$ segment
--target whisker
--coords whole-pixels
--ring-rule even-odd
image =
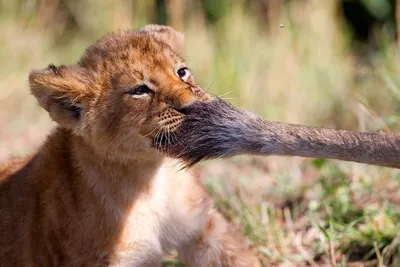
[[[168,132],[169,140],[171,140],[170,145],[173,145],[174,142],[173,137],[171,130],[171,127],[168,127]]]
[[[162,129],[161,134],[161,143],[162,143],[165,138],[165,129]],[[162,147],[162,151],[164,151],[165,147],[165,145],[161,144],[162,145],[161,149]]]
[[[173,143],[171,144],[174,145],[178,142],[179,142],[177,139],[175,134],[176,130],[175,131],[171,131],[171,129],[169,129],[169,134]]]
[[[218,96],[218,97],[222,98],[222,97],[232,93],[237,90],[235,89],[232,90],[227,92]]]
[[[159,129],[154,138],[154,141],[156,145],[159,143],[160,134],[162,130],[162,128],[159,128]]]
[[[169,127],[167,124],[165,131],[166,143],[166,147],[165,145],[166,149],[168,148],[170,144],[169,135]]]
[[[161,131],[162,131],[162,128],[160,128],[157,133],[154,139],[156,144],[157,149],[157,153],[156,158],[157,159],[159,158],[160,150],[160,146],[158,145]]]
[[[172,134],[175,140],[174,142],[178,143],[182,145],[183,145],[179,139],[178,137],[177,139],[177,134],[179,135],[181,134],[181,130],[179,128],[172,133]]]
[[[177,138],[175,133],[177,132],[175,131],[174,131],[170,133],[172,141],[173,141],[173,145],[179,142],[179,140]]]
[[[161,129],[161,127],[160,127],[155,135],[154,139],[154,143],[155,141],[157,144],[159,136]]]
[[[153,133],[157,128],[162,127],[159,125],[157,125],[152,131],[147,134],[142,136],[142,137],[146,137]]]
[[[235,100],[238,98],[232,97],[230,98],[220,97],[221,99],[226,100]]]
[[[207,94],[213,85],[214,85],[215,81],[214,81],[209,85],[211,86],[209,86],[205,89],[204,89]]]

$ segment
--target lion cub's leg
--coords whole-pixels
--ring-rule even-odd
[[[191,242],[183,246],[179,250],[180,258],[187,266],[196,267],[229,267],[233,266],[240,267],[257,267],[261,266],[258,259],[252,253],[247,246],[239,233],[237,233],[221,214],[214,209],[211,209],[208,214],[209,218],[202,232]]]

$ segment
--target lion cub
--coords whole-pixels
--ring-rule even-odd
[[[159,266],[164,252],[174,248],[178,250],[181,261],[190,266],[259,266],[259,262],[225,220],[214,208],[212,202],[202,186],[189,171],[181,171],[159,151],[153,148],[152,141],[159,131],[160,114],[168,109],[183,113],[185,107],[196,100],[204,101],[209,98],[195,82],[181,55],[183,35],[166,26],[149,25],[140,30],[109,34],[88,48],[77,65],[57,67],[53,65],[44,70],[33,70],[29,76],[30,89],[40,104],[59,125],[39,150],[28,158],[14,160],[4,164],[0,169],[0,266]]]

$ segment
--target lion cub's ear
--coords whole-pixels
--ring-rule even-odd
[[[182,55],[183,52],[184,34],[175,30],[171,27],[167,26],[152,24],[151,24],[142,28],[140,31],[144,31],[147,32],[159,40],[167,44],[176,52],[181,55]]]
[[[86,96],[88,95],[88,80],[86,70],[77,66],[68,67],[64,66],[57,67],[53,65],[49,65],[48,69],[40,70],[33,70],[29,76],[29,81],[31,92],[37,99],[41,107],[48,111],[52,119],[65,128],[73,128],[78,125],[85,105],[84,101]]]

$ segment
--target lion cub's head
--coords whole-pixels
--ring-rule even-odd
[[[35,70],[30,73],[29,78],[30,87],[33,94],[38,100],[40,104],[61,127],[66,128],[90,144],[100,153],[123,159],[133,158],[142,153],[146,154],[152,153],[151,145],[154,138],[162,137],[163,131],[168,130],[168,126],[174,128],[181,121],[186,107],[197,99],[208,99],[207,95],[196,83],[182,57],[182,49],[183,35],[167,26],[149,25],[138,31],[128,31],[110,34],[101,39],[87,49],[78,64],[71,66],[57,66],[51,65],[46,70]],[[159,129],[160,121],[163,127]]]

